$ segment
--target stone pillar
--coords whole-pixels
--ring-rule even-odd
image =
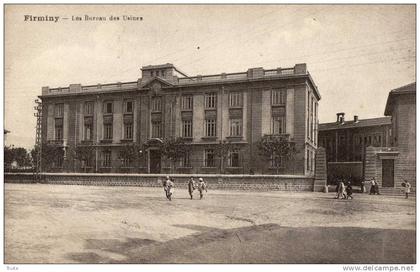
[[[365,149],[365,164],[363,176],[364,176],[364,180],[370,180],[374,177],[378,183],[377,167],[376,152],[375,147],[369,146]],[[371,183],[369,182],[365,182],[366,193],[370,191]]]
[[[327,183],[327,171],[326,154],[325,150],[323,147],[319,147],[316,151],[315,162],[315,174],[314,187],[313,191],[316,192],[323,192]]]

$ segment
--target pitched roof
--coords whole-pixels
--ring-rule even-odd
[[[375,126],[390,125],[391,123],[391,117],[377,117],[379,118],[361,119],[356,123],[352,120],[353,121],[346,121],[342,124],[335,122],[327,123],[323,123],[319,124],[319,131],[333,130],[340,129],[350,129],[362,127],[370,127]]]
[[[408,84],[398,88],[391,90],[390,92],[387,100],[384,114],[387,115],[391,115],[392,106],[394,102],[395,96],[405,94],[415,94],[416,92],[416,82],[415,82]]]

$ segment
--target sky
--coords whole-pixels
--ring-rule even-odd
[[[297,63],[305,63],[320,92],[319,123],[335,121],[337,112],[345,112],[347,121],[357,114],[362,119],[383,116],[387,97],[390,90],[415,81],[415,40],[416,36],[415,5],[128,5],[124,6],[112,5],[99,6],[89,5],[76,6],[66,5],[5,5],[5,63],[4,126],[11,133],[6,136],[6,145],[32,148],[35,142],[34,100],[40,95],[42,86],[63,87],[76,83],[84,85],[90,84],[135,81],[141,76],[140,69],[144,65],[171,63],[190,76],[234,72],[245,72],[248,68],[261,67],[267,69],[292,67]],[[25,15],[40,16],[59,16],[59,21],[25,21]],[[72,21],[76,16],[85,19],[85,15],[92,17],[106,16],[107,21]],[[144,18],[136,21],[123,21],[123,15]],[[109,21],[110,16],[120,17],[120,21]]]

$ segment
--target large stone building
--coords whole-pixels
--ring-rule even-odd
[[[67,87],[59,88],[43,87],[41,96],[43,108],[42,119],[42,138],[43,146],[56,146],[65,152],[50,165],[43,164],[43,171],[135,172],[146,173],[162,173],[170,171],[170,163],[163,158],[156,147],[164,139],[182,137],[191,147],[191,151],[177,162],[173,171],[183,173],[275,173],[312,175],[314,170],[314,159],[317,146],[318,103],[320,94],[305,64],[298,64],[291,68],[280,68],[268,70],[261,68],[252,68],[244,72],[188,77],[171,64],[143,66],[141,70],[142,77],[136,81],[131,82],[83,86],[79,84],[71,84]],[[263,135],[285,135],[296,144],[297,152],[292,161],[276,160],[268,161],[259,156],[257,144]],[[135,161],[122,159],[119,154],[129,144],[135,144],[142,147]],[[82,146],[94,148],[94,158],[83,160],[73,151]],[[230,143],[232,147],[224,160],[216,155],[215,149],[224,143]]]

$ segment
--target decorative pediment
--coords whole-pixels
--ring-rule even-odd
[[[159,95],[160,92],[163,87],[169,87],[174,85],[172,84],[167,81],[163,79],[158,77],[154,77],[147,81],[142,84],[141,88],[150,88],[154,95]]]

